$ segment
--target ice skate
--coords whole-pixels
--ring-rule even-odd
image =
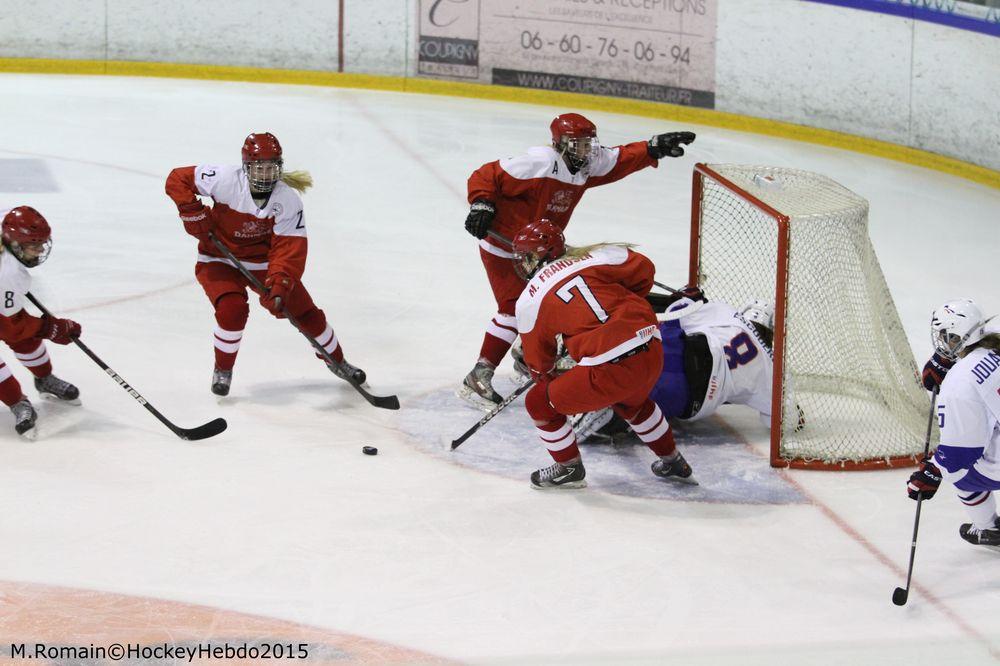
[[[656,476],[674,481],[695,485],[698,485],[697,480],[693,477],[692,470],[690,466],[679,452],[675,451],[674,455],[668,456],[663,456],[654,461],[651,466],[651,470]]]
[[[581,462],[566,464],[556,462],[552,465],[538,470],[532,473],[530,478],[532,487],[538,489],[561,488],[586,488],[585,469]]]
[[[25,396],[20,401],[11,406],[10,409],[15,418],[15,429],[18,434],[26,439],[33,440],[36,438],[37,432],[35,428],[37,414],[30,402]]]
[[[959,531],[962,538],[971,544],[985,546],[1000,550],[1000,517],[995,517],[993,528],[989,528],[980,530],[970,523],[961,525]]]
[[[531,377],[530,370],[524,361],[523,350],[518,340],[512,347],[510,352],[513,362],[513,369],[516,376],[522,379],[527,379]]]
[[[352,378],[354,382],[360,385],[366,381],[366,373],[361,369],[351,364],[345,360],[342,360],[339,366],[331,366],[332,372],[338,377],[348,382],[348,377]]]
[[[466,377],[455,395],[482,409],[489,411],[502,402],[502,397],[492,388],[492,381],[495,369],[481,360]]]
[[[221,397],[227,396],[230,391],[230,387],[232,379],[232,370],[222,370],[216,367],[213,372],[211,389],[212,393]]]
[[[77,387],[70,383],[60,379],[53,374],[50,374],[44,377],[34,379],[34,385],[36,389],[43,398],[58,400],[65,403],[75,405],[80,405],[79,395],[79,391]]]

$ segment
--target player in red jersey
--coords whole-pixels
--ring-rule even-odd
[[[486,163],[471,175],[468,182],[468,199],[472,207],[465,223],[467,231],[480,240],[480,253],[498,308],[486,330],[478,361],[463,383],[458,395],[480,406],[491,408],[502,400],[492,387],[492,375],[517,337],[514,306],[526,282],[513,271],[511,248],[504,241],[489,235],[490,230],[510,240],[531,221],[547,218],[561,230],[566,227],[574,209],[587,189],[613,182],[646,167],[656,167],[662,157],[678,157],[684,154],[684,145],[694,141],[695,133],[677,132],[658,135],[647,141],[639,141],[611,148],[601,146],[598,141],[596,125],[580,114],[566,113],[555,118],[550,125],[552,145],[529,148],[525,155]]]
[[[31,279],[28,270],[44,262],[52,247],[51,230],[45,218],[35,208],[20,206],[7,211],[0,211],[2,222],[2,248],[0,252],[0,339],[10,347],[19,361],[35,376],[34,385],[39,394],[76,405],[80,404],[78,388],[55,376],[44,340],[50,340],[58,344],[68,344],[81,333],[81,326],[72,320],[56,318],[48,315],[37,317],[29,314],[24,310],[25,296],[30,290]],[[0,358],[0,400],[10,408],[15,417],[15,430],[19,435],[34,439],[37,414],[28,398],[23,393],[20,384],[4,361]]]
[[[561,228],[546,218],[523,228],[513,239],[513,266],[528,283],[516,303],[517,330],[521,336],[525,361],[537,383],[526,393],[525,406],[555,463],[530,475],[535,488],[573,488],[586,486],[584,466],[567,416],[611,406],[658,457],[651,469],[659,477],[693,483],[692,470],[676,448],[673,434],[658,405],[648,396],[659,378],[664,358],[656,316],[646,297],[653,283],[654,267],[649,259],[624,245],[606,244],[567,250]],[[558,334],[577,366],[558,376],[554,376]]]
[[[211,241],[210,233],[225,245],[246,268],[263,282],[268,291],[258,294],[262,306],[277,317],[282,317],[284,309],[298,320],[306,333],[312,337],[360,384],[367,378],[362,370],[344,361],[343,351],[323,312],[313,302],[301,279],[306,264],[307,242],[303,206],[299,194],[313,184],[308,172],[284,172],[281,145],[271,133],[254,133],[247,136],[242,149],[242,165],[203,165],[175,168],[166,179],[166,193],[175,202],[186,232],[198,238],[198,255],[195,274],[215,310],[215,365],[211,390],[222,397],[229,393],[233,369],[249,313],[247,290],[251,285]],[[211,197],[214,206],[206,206],[198,197]]]

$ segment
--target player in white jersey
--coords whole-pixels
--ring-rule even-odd
[[[43,216],[31,207],[23,206],[0,212],[2,219],[2,248],[0,252],[0,339],[10,347],[19,361],[35,376],[34,385],[42,396],[51,397],[74,404],[79,404],[79,392],[77,388],[52,374],[52,364],[43,341],[47,339],[60,344],[67,344],[82,331],[80,325],[72,320],[55,318],[48,315],[37,317],[24,312],[25,295],[30,289],[31,278],[27,269],[37,266],[46,259],[51,249],[51,229]],[[15,429],[18,434],[34,439],[37,414],[7,364],[0,358],[0,400],[10,408],[15,417]]]
[[[773,311],[768,303],[753,299],[739,310],[721,301],[708,301],[699,290],[689,288],[679,297],[666,297],[653,305],[661,313],[659,326],[664,354],[664,364],[658,381],[650,395],[666,417],[694,421],[708,417],[724,404],[744,404],[757,411],[763,424],[770,426],[773,366],[771,346]],[[580,418],[577,437],[582,440],[596,433],[610,435],[624,431],[623,425],[609,413],[599,412]]]
[[[1000,322],[984,318],[978,306],[970,299],[958,299],[944,304],[933,313],[931,326],[936,358],[943,359],[937,414],[940,431],[940,443],[933,457],[922,462],[919,469],[911,475],[907,492],[911,498],[931,499],[943,478],[953,485],[972,522],[960,526],[959,535],[969,543],[1000,548],[1000,519],[997,515],[994,492],[1000,490]]]

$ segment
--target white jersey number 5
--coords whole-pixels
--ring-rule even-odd
[[[607,313],[599,303],[582,276],[578,275],[568,281],[556,291],[557,296],[564,302],[568,304],[574,297],[572,290],[575,288],[585,301],[599,321],[603,324],[608,318]]]

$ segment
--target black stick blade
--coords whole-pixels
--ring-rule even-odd
[[[190,429],[176,428],[175,432],[179,437],[185,440],[192,441],[200,440],[209,438],[219,434],[226,430],[228,425],[225,419],[218,418],[203,425]]]
[[[906,604],[908,597],[908,591],[902,588],[897,587],[894,591],[892,598],[893,603],[898,606],[902,606]]]
[[[363,392],[364,397],[369,401],[369,403],[376,407],[393,410],[397,410],[400,409],[400,405],[397,395],[381,396],[376,396]]]

